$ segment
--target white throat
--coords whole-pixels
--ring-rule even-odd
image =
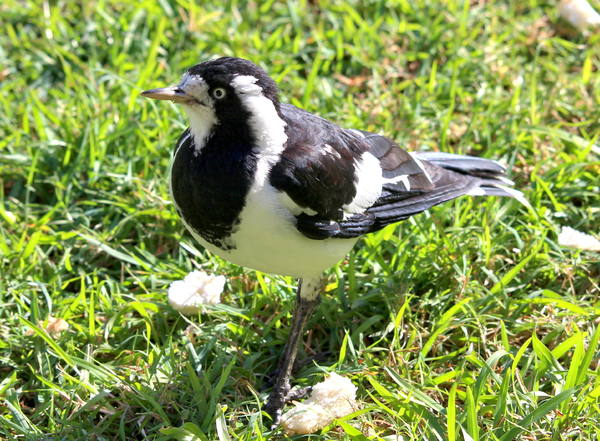
[[[214,110],[198,104],[193,105],[187,105],[183,107],[190,121],[190,131],[193,137],[194,143],[194,154],[197,156],[208,140],[218,122]]]
[[[204,79],[198,75],[191,75],[186,73],[183,78],[179,87],[185,90],[186,92],[195,97],[201,97],[204,104],[194,103],[187,104],[183,106],[190,122],[190,131],[193,137],[194,145],[195,146],[194,153],[197,156],[205,145],[218,122],[214,108],[214,103],[208,93],[209,86]]]

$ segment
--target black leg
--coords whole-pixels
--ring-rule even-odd
[[[316,306],[319,302],[319,292],[320,278],[312,279],[300,279],[297,290],[296,303],[296,308],[293,315],[291,329],[278,366],[277,377],[272,391],[265,407],[266,412],[272,417],[274,426],[278,425],[284,405],[291,397],[289,396],[290,388],[290,377],[292,369],[296,356],[299,343],[302,337],[302,331],[308,319]],[[294,398],[298,395],[294,393]]]

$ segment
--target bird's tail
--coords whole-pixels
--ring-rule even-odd
[[[506,177],[506,168],[497,161],[471,156],[438,152],[417,152],[416,157],[442,168],[466,175],[480,178],[480,182],[479,186],[471,190],[469,194],[475,196],[501,196],[512,197],[516,199],[524,205],[530,207],[529,203],[525,198],[523,193],[513,188],[514,182]]]

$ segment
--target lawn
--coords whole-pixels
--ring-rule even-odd
[[[511,176],[533,206],[529,209],[510,199],[461,198],[364,238],[346,259],[327,273],[327,292],[309,324],[294,381],[298,385],[316,384],[331,370],[349,377],[358,388],[359,411],[316,434],[310,440],[592,440],[600,438],[600,254],[560,247],[556,236],[564,225],[598,236],[600,226],[600,34],[582,35],[559,20],[555,1],[287,1],[248,2],[229,0],[201,6],[187,0],[136,1],[4,0],[0,12],[0,438],[8,440],[258,440],[283,438],[260,409],[269,391],[268,380],[286,337],[293,306],[295,280],[239,268],[204,251],[185,231],[169,198],[166,176],[172,149],[186,122],[180,107],[139,97],[141,90],[176,83],[185,69],[201,61],[225,54],[248,58],[264,67],[280,85],[282,99],[348,127],[385,133],[407,149],[439,150],[499,159],[511,167]],[[228,277],[222,304],[186,318],[166,304],[167,286],[196,268]]]

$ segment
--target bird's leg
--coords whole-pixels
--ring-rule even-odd
[[[279,361],[277,375],[272,392],[269,396],[265,409],[272,418],[274,426],[278,424],[281,416],[282,408],[289,399],[290,385],[290,376],[297,352],[299,343],[302,337],[302,332],[305,325],[313,310],[319,302],[320,277],[307,279],[300,279],[298,284],[296,300],[296,308],[293,314],[291,327],[289,335],[281,357]]]

